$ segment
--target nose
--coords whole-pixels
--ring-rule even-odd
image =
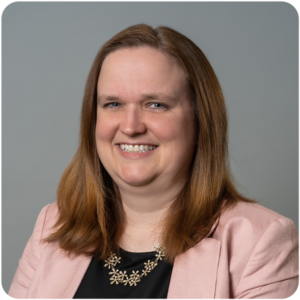
[[[145,133],[146,129],[146,126],[142,119],[142,113],[138,107],[128,107],[124,113],[120,124],[120,128],[121,132],[128,136],[133,136],[139,134]]]

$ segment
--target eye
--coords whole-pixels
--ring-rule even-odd
[[[104,106],[104,107],[109,108],[115,108],[121,106],[121,104],[116,102],[112,102],[110,103],[106,103]]]
[[[150,108],[159,109],[165,109],[168,107],[164,104],[160,103],[150,103],[149,106]]]

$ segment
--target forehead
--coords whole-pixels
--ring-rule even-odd
[[[102,70],[108,67],[118,66],[121,67],[138,66],[142,66],[146,67],[148,65],[152,65],[154,68],[160,65],[164,68],[169,67],[178,68],[178,72],[182,71],[181,70],[176,61],[176,59],[157,49],[152,48],[147,46],[137,47],[120,49],[109,54],[104,60],[102,66]]]
[[[165,54],[158,50],[147,47],[138,47],[140,48],[121,49],[109,54],[104,60],[99,76],[97,90],[98,88],[98,93],[121,92],[168,92],[180,92],[181,89],[186,89],[187,83],[186,77],[182,69],[178,64],[175,59]]]

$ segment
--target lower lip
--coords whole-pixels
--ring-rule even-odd
[[[140,159],[148,156],[152,154],[157,148],[156,148],[153,150],[146,152],[139,153],[131,152],[127,152],[122,150],[119,145],[116,145],[117,149],[117,150],[123,157],[133,159]]]

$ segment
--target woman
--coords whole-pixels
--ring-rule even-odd
[[[96,57],[88,77],[83,100],[79,149],[61,179],[57,193],[57,202],[46,206],[40,213],[32,236],[27,244],[9,292],[12,297],[21,298],[264,298],[284,298],[293,294],[298,284],[298,244],[297,231],[292,221],[241,196],[233,186],[227,166],[227,123],[224,99],[215,73],[201,50],[185,36],[167,27],[152,28],[143,24],[130,27],[116,35],[104,45]]]

